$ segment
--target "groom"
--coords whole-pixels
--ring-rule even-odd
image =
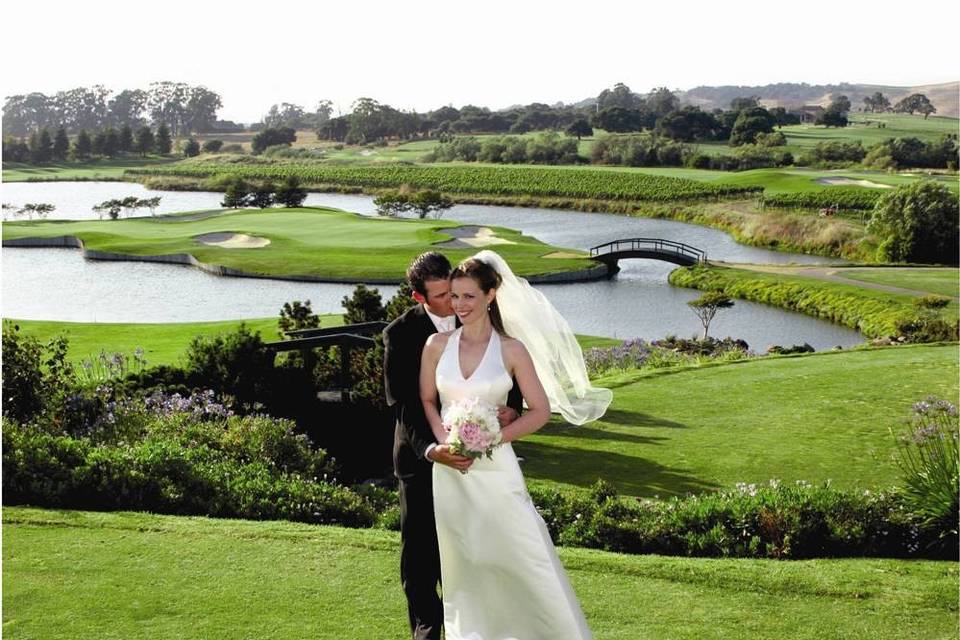
[[[436,252],[428,252],[417,257],[407,270],[407,278],[413,290],[413,298],[418,304],[391,323],[383,332],[386,403],[397,411],[393,454],[395,474],[399,480],[399,493],[401,513],[401,578],[408,605],[409,622],[414,640],[439,640],[443,619],[442,602],[437,590],[440,580],[440,561],[433,507],[432,480],[432,464],[444,464],[465,472],[473,459],[453,454],[447,444],[437,443],[425,416],[420,398],[419,381],[422,349],[431,334],[455,329],[457,325],[451,304],[449,276],[452,268],[446,257]],[[508,399],[508,407],[501,408],[499,416],[502,427],[516,419],[522,407],[522,397],[515,383]]]

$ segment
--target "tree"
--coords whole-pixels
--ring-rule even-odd
[[[846,127],[849,123],[846,114],[832,105],[818,115],[814,123],[818,125],[823,125],[827,127]]]
[[[246,182],[239,177],[235,177],[227,186],[225,192],[224,199],[220,205],[225,208],[243,208],[248,205],[250,190]]]
[[[158,128],[155,138],[155,150],[158,155],[166,155],[170,153],[172,149],[172,140],[170,131],[166,124],[167,123],[161,123]]]
[[[845,115],[849,112],[852,107],[852,105],[849,99],[846,95],[840,95],[831,99],[831,102],[828,108],[832,108]]]
[[[409,195],[402,191],[391,191],[382,194],[375,198],[373,202],[377,210],[377,213],[382,216],[395,217],[410,209]]]
[[[222,140],[213,139],[215,140],[208,140],[203,143],[202,148],[202,153],[215,153],[219,152],[222,148],[224,144]]]
[[[382,321],[386,319],[386,311],[379,291],[375,288],[369,288],[360,283],[355,289],[351,296],[344,296],[342,303],[345,310],[344,319],[345,324],[352,324],[376,321]]]
[[[281,204],[287,208],[299,207],[302,205],[307,196],[307,192],[300,187],[300,181],[293,175],[287,177],[280,187],[276,190],[274,200],[276,204]]]
[[[92,152],[92,142],[89,135],[85,129],[81,129],[74,142],[73,150],[72,152],[75,159],[82,160],[88,159]]]
[[[17,211],[17,215],[26,215],[29,221],[35,213],[38,218],[44,218],[55,210],[55,206],[48,203],[27,203]]]
[[[183,153],[185,157],[194,157],[200,155],[200,145],[198,141],[191,136],[186,142],[183,147]]]
[[[717,312],[721,309],[730,308],[734,306],[734,302],[726,294],[721,291],[711,291],[704,294],[698,298],[687,303],[694,311],[700,320],[704,328],[701,340],[706,341],[708,336],[708,332],[709,326]]]
[[[144,157],[152,151],[153,151],[156,145],[154,135],[149,127],[145,126],[138,130],[134,150],[142,156]]]
[[[783,107],[775,107],[768,110],[771,115],[776,121],[777,128],[788,125],[800,124],[800,116],[790,113]]]
[[[730,146],[739,146],[743,144],[753,144],[758,133],[772,133],[775,120],[767,110],[761,107],[755,107],[740,112],[732,128],[729,142]]]
[[[147,93],[141,90],[123,90],[108,102],[109,120],[116,126],[133,128],[144,124],[143,114],[146,109]]]
[[[936,109],[924,94],[916,93],[906,97],[899,101],[894,107],[894,111],[900,113],[906,112],[912,115],[915,111],[923,114],[925,120],[931,114],[936,112]]]
[[[756,108],[760,106],[759,102],[760,96],[750,96],[748,97],[738,97],[733,99],[730,103],[730,110],[738,112],[748,109]]]
[[[298,300],[285,303],[280,312],[280,317],[278,323],[279,333],[282,338],[286,338],[287,332],[320,327],[320,317],[312,312],[311,301],[308,299],[302,303]]]
[[[567,127],[565,131],[566,134],[572,136],[576,136],[579,141],[582,136],[593,136],[593,129],[586,119],[581,118],[576,120]]]
[[[260,154],[268,147],[281,144],[289,145],[296,141],[296,132],[293,128],[287,127],[282,128],[268,128],[261,131],[254,136],[251,142],[252,150],[254,154]]]
[[[116,156],[120,149],[120,136],[114,128],[110,127],[104,131],[103,136],[102,153],[111,158]]]
[[[426,218],[428,214],[432,214],[435,219],[439,219],[443,214],[447,210],[453,206],[453,202],[438,192],[429,189],[415,192],[409,199],[410,206],[418,215],[420,219]]]
[[[69,151],[70,145],[68,136],[64,127],[60,127],[55,134],[52,151],[52,157],[57,160],[62,161],[67,158]]]
[[[48,162],[53,156],[53,141],[48,130],[44,128],[37,134],[31,135],[30,142],[30,158],[32,163],[36,164]]]
[[[655,88],[647,97],[646,102],[646,109],[650,112],[658,119],[679,108],[680,104],[679,98],[675,94],[665,87]]]
[[[960,212],[957,199],[947,186],[932,180],[925,180],[901,187],[880,196],[866,230],[882,238],[877,252],[885,261],[946,264],[957,264],[958,241],[960,241]]]
[[[386,305],[386,321],[390,322],[394,320],[404,313],[409,309],[417,304],[415,300],[412,296],[413,290],[410,284],[405,280],[400,286],[394,296],[390,299]]]
[[[622,83],[618,83],[611,89],[605,89],[597,96],[597,111],[613,107],[617,107],[630,110],[640,109],[643,104],[643,99],[632,91],[628,86]]]
[[[633,132],[642,130],[644,126],[644,115],[641,111],[633,109],[627,109],[615,106],[602,109],[593,117],[593,126],[609,132],[620,133]]]
[[[125,153],[133,151],[135,144],[132,129],[129,125],[123,125],[119,134],[119,150]]]
[[[253,190],[249,197],[249,203],[253,206],[263,209],[269,207],[274,201],[274,193],[277,189],[271,182],[266,182]]]
[[[864,97],[863,100],[866,111],[875,113],[884,112],[890,109],[890,101],[881,92],[877,91],[871,96]]]
[[[665,115],[659,120],[656,127],[658,133],[668,138],[684,142],[692,142],[696,140],[709,140],[714,138],[717,133],[722,127],[713,115],[702,111],[699,107],[688,106]]]

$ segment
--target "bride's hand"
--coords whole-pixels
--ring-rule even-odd
[[[467,471],[474,461],[472,458],[458,455],[451,452],[449,444],[440,444],[432,449],[429,454],[430,459],[437,463],[443,464],[462,472]]]

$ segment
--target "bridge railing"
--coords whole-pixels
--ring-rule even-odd
[[[663,239],[649,238],[632,238],[616,240],[590,248],[590,257],[595,258],[610,254],[628,251],[652,251],[660,253],[682,256],[700,263],[705,263],[707,259],[706,252],[681,242]]]

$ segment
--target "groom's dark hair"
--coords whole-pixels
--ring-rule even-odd
[[[448,278],[452,269],[450,262],[445,256],[437,252],[432,251],[420,255],[412,262],[407,271],[407,279],[414,291],[426,296],[427,294],[425,283],[428,280],[444,280]]]

